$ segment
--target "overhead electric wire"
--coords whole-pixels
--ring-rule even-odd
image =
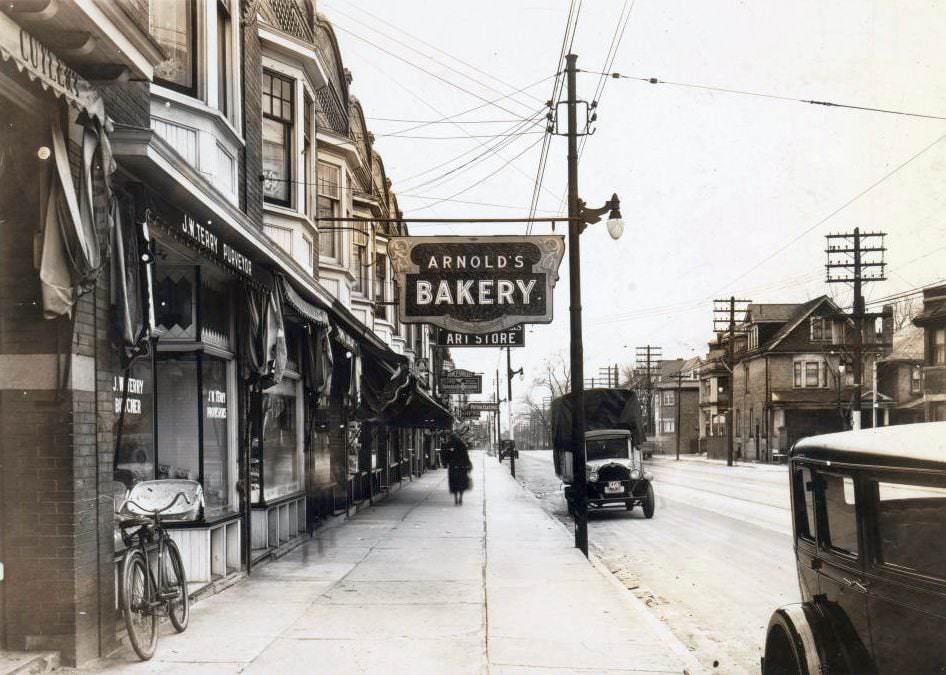
[[[472,135],[454,136],[434,136],[416,135],[394,134],[373,134],[378,138],[391,138],[396,139],[400,138],[418,140],[457,140],[483,138],[493,138],[516,137],[528,135],[535,135],[546,133],[542,131],[523,131],[515,133],[505,133]]]
[[[602,71],[593,71],[581,70],[580,72],[595,74],[607,79],[627,79],[655,85],[659,84],[710,91],[715,92],[792,102],[828,107],[848,109],[911,117],[946,121],[946,116],[850,104],[801,98],[726,87],[663,80],[655,77],[641,77],[624,75],[617,72],[610,72],[606,69]]]
[[[946,139],[945,133],[906,160],[902,162],[865,188],[820,219],[764,258],[742,274],[729,282],[728,286],[731,287],[737,282],[744,278],[770,260],[784,251],[811,232],[819,227],[883,183],[937,145]]]
[[[380,121],[406,123],[422,123],[426,125],[435,124],[443,124],[450,123],[449,120],[427,120],[365,116],[365,119],[371,121]],[[507,124],[521,121],[522,117],[514,118],[487,120],[471,120],[460,122],[463,124]]]
[[[431,166],[424,170],[402,179],[407,182],[436,170],[461,159],[466,156],[486,146],[483,144],[478,144],[473,146],[459,154],[438,164]],[[516,128],[516,125],[506,130],[509,131]],[[536,115],[540,114],[543,110],[539,110]]]
[[[501,84],[506,87],[515,88],[513,85],[497,77],[475,65],[465,61],[447,51],[412,34],[401,27],[396,25],[377,15],[357,5],[350,5],[356,9],[410,38],[485,76]],[[543,102],[539,98],[527,92],[522,92],[527,96],[537,102]],[[512,94],[520,93],[522,90],[515,90]],[[494,92],[500,90],[493,88]]]
[[[548,103],[550,109],[547,118],[546,134],[540,154],[539,161],[530,204],[529,214],[531,218],[536,212],[540,195],[544,181],[544,176],[547,164],[552,135],[550,127],[554,113],[553,107],[560,96],[565,57],[571,50],[577,30],[578,19],[580,14],[582,0],[578,0],[577,9],[574,0],[570,0],[566,24],[556,70],[557,74],[553,84],[552,95]],[[526,229],[527,236],[532,233],[532,223],[528,223]]]
[[[364,43],[418,70],[439,81],[482,101],[487,105],[491,105],[507,113],[518,117],[520,114],[484,97],[479,94],[417,64],[363,36],[356,33],[335,23],[334,26],[336,30],[339,30]]]
[[[444,198],[413,210],[415,213],[419,211],[428,209],[450,199],[452,199],[471,190],[497,174],[508,166],[517,159],[540,143],[542,139],[539,139],[525,148],[516,155],[488,174],[466,187]]]
[[[445,172],[433,177],[412,185],[407,189],[412,190],[439,183],[468,169],[512,144],[520,136],[509,136],[499,139],[492,143],[484,143],[480,145],[484,150],[472,158],[452,168]],[[522,126],[522,122],[511,130],[513,131]],[[543,111],[539,110],[534,116],[541,115]]]
[[[413,198],[434,201],[439,201],[471,205],[514,210],[521,210],[523,206],[519,205],[494,203],[470,200],[460,200],[428,195],[421,195],[404,192],[397,193],[399,198]],[[541,212],[552,216],[554,212],[546,210]]]
[[[746,277],[765,263],[788,248],[793,244],[870,192],[941,142],[946,139],[946,133],[935,140],[885,174],[828,214],[784,245],[742,274],[729,282],[728,287],[732,287],[736,282]],[[668,313],[668,321],[663,323],[655,332],[656,334],[665,329],[678,312]],[[697,305],[702,306],[713,298],[718,297],[721,293],[716,293],[707,296],[690,308],[696,308]],[[614,320],[610,319],[602,322],[608,324],[625,322],[639,317],[632,317]],[[925,257],[929,254],[920,257]]]

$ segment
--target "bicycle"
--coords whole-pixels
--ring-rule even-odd
[[[127,548],[123,559],[120,592],[120,604],[130,643],[141,660],[150,660],[156,649],[161,608],[163,608],[176,631],[183,632],[187,627],[190,608],[185,570],[178,547],[161,525],[162,518],[175,521],[195,519],[203,503],[202,486],[197,481],[171,479],[146,481],[136,484],[123,501],[117,513],[122,518],[119,523],[122,538]],[[149,553],[149,546],[156,544],[156,551]],[[168,498],[173,492],[175,496],[168,503]]]

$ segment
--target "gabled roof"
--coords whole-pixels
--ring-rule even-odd
[[[746,319],[746,323],[783,323],[789,321],[800,305],[797,303],[775,304],[770,304],[750,303],[747,308]]]
[[[906,324],[893,335],[891,352],[880,360],[883,361],[921,361],[924,356],[924,330],[912,324]]]
[[[831,307],[835,312],[840,313],[840,309],[826,294],[795,307],[796,309],[787,321],[769,340],[765,346],[766,349],[772,349],[776,346],[791,333],[819,307],[825,303],[829,303]]]

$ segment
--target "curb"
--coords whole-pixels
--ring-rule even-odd
[[[695,656],[679,638],[662,622],[650,612],[644,604],[625,587],[604,564],[597,553],[593,551],[589,551],[588,563],[614,587],[619,597],[660,636],[680,659],[684,667],[682,672],[686,675],[707,675],[712,672],[701,665]],[[548,518],[567,532],[571,533],[569,529],[563,522],[546,511],[541,505],[538,498],[522,483],[518,479],[506,474],[507,478],[513,480],[527,497],[536,503],[535,506]]]

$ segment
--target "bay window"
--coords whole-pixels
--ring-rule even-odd
[[[352,232],[352,259],[354,280],[353,281],[352,290],[363,295],[367,295],[368,289],[368,274],[370,268],[368,254],[368,240],[367,223],[355,223]]]
[[[309,95],[305,92],[303,110],[303,148],[302,152],[303,172],[303,193],[304,199],[303,210],[306,215],[310,216],[314,214],[312,199],[313,190],[312,169],[313,146],[312,139],[313,103]]]
[[[376,253],[375,258],[374,299],[375,305],[374,310],[374,314],[377,319],[387,320],[386,291],[386,256],[382,253]]]
[[[217,75],[218,97],[218,108],[224,117],[228,117],[230,112],[230,83],[232,76],[231,37],[231,21],[230,0],[218,0],[217,5]]]
[[[294,81],[270,71],[264,71],[262,81],[262,113],[264,200],[286,206],[291,204],[292,165],[291,158],[292,136],[294,119],[293,96]]]
[[[198,95],[197,60],[198,54],[196,0],[163,0],[149,3],[150,11],[151,34],[168,58],[154,68],[155,83],[194,97]]]
[[[318,162],[317,171],[317,218],[330,218],[339,217],[341,188],[340,181],[340,168],[325,162]],[[336,230],[336,223],[331,221],[320,224],[319,247],[320,256],[334,259],[338,258],[338,252]]]

